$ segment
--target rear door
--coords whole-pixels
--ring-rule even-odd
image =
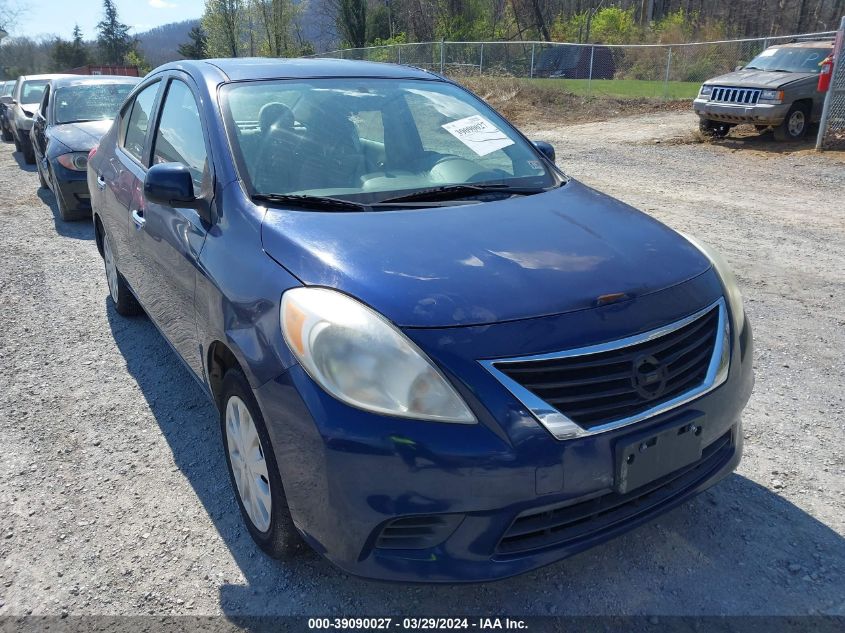
[[[137,286],[145,309],[179,353],[199,376],[204,375],[197,338],[194,296],[198,272],[198,261],[208,228],[194,209],[170,207],[145,201],[141,210],[143,224],[133,235],[143,268]],[[176,73],[168,80],[152,137],[151,165],[175,162],[187,166],[193,176],[195,196],[211,191],[213,176],[205,126],[191,80],[181,73]]]

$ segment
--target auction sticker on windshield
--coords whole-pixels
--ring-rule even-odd
[[[478,155],[484,156],[495,151],[514,144],[514,141],[509,138],[489,121],[480,115],[474,115],[442,125],[442,127]]]

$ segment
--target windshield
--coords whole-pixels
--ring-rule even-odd
[[[49,80],[30,80],[24,82],[21,89],[20,104],[30,104],[39,103],[42,99],[45,88]]]
[[[325,196],[367,203],[377,202],[409,192],[458,184],[493,184],[518,188],[546,188],[558,183],[537,152],[500,117],[479,100],[456,86],[436,80],[335,79],[275,80],[231,84],[223,88],[223,103],[230,140],[241,174],[251,194],[291,194]]]
[[[63,87],[56,90],[54,97],[54,117],[57,124],[75,122],[97,120],[109,120],[114,118],[124,100],[134,87],[135,83],[105,83]]]
[[[831,48],[812,48],[784,47],[782,48],[770,48],[764,51],[750,62],[745,68],[772,71],[780,71],[810,73],[820,73],[820,63],[831,53]]]

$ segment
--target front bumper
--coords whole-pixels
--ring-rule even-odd
[[[712,102],[706,99],[696,98],[693,103],[694,111],[703,119],[740,124],[769,125],[776,126],[781,124],[789,111],[790,104],[762,104],[746,105],[730,103]]]
[[[91,210],[91,198],[87,180],[87,172],[70,170],[64,167],[55,160],[50,160],[50,169],[53,176],[51,185],[57,189],[53,192],[55,196],[60,197],[66,209],[70,212]]]
[[[444,354],[438,357],[480,420],[474,425],[431,423],[375,415],[351,408],[328,396],[298,365],[254,392],[268,425],[294,522],[310,544],[337,566],[352,574],[381,579],[432,582],[471,582],[501,579],[555,562],[623,533],[684,502],[731,472],[739,464],[742,448],[741,412],[753,387],[751,330],[747,322],[741,335],[732,333],[731,367],[727,381],[717,389],[684,406],[636,424],[593,436],[561,441],[555,439],[491,375],[485,384],[483,368],[472,378],[473,390],[465,391],[464,372]],[[721,448],[691,472],[660,488],[645,502],[636,490],[624,498],[614,491],[615,473],[614,447],[634,435],[703,418],[703,446]],[[502,540],[517,519],[539,511],[585,517],[565,539],[535,540],[533,546],[513,549]],[[413,523],[430,525],[434,536],[429,547],[399,548],[384,538],[394,524],[405,530]],[[439,333],[415,333],[415,341],[426,350]],[[584,510],[597,503],[612,510],[596,518]],[[614,327],[612,315],[602,325]],[[392,524],[398,518],[414,522]]]

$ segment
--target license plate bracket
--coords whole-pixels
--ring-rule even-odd
[[[705,417],[701,416],[661,430],[646,432],[620,439],[616,446],[616,489],[620,494],[624,494],[697,461],[702,457],[702,437]]]

